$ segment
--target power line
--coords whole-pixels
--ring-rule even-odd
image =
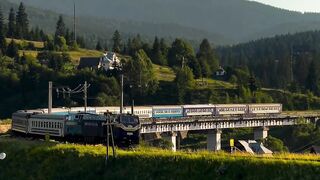
[[[72,94],[76,94],[83,93],[83,97],[84,103],[85,112],[86,112],[87,104],[87,90],[91,85],[92,84],[87,84],[87,82],[86,80],[84,84],[79,84],[76,88],[72,89],[70,87],[66,86],[58,86],[54,87],[53,88],[52,83],[50,80],[49,85],[49,92],[48,108],[48,112],[51,113],[52,103],[52,91],[54,88],[57,94],[57,98],[59,98],[59,94],[61,93],[64,99],[66,97],[66,93],[70,99],[71,95]]]
[[[309,142],[309,144],[303,146],[295,149],[294,148],[293,152],[299,152],[305,150],[305,148],[308,149],[309,147],[309,146],[313,145],[318,142],[320,142],[320,137],[319,139]]]

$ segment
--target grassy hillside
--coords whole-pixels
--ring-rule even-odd
[[[67,54],[69,54],[73,63],[77,64],[79,63],[80,57],[98,57],[102,55],[102,52],[94,50],[82,49],[78,49],[80,50],[70,51],[66,51]],[[40,51],[22,50],[20,50],[19,53],[21,56],[24,52],[25,55],[29,55],[36,58],[39,52],[42,52]]]
[[[1,172],[0,179],[74,179],[100,179],[104,178],[113,179],[316,179],[320,171],[320,160],[319,156],[305,155],[294,155],[286,154],[270,157],[252,156],[244,154],[231,155],[226,153],[211,153],[205,152],[193,153],[179,152],[173,153],[169,151],[156,149],[142,148],[132,151],[117,150],[117,158],[112,159],[106,167],[105,162],[105,147],[100,145],[98,146],[92,146],[65,144],[61,144],[20,140],[1,137],[0,142],[1,152],[6,152],[7,156],[5,160],[0,161]]]
[[[18,44],[23,47],[28,46],[29,43],[34,44],[32,45],[36,48],[44,48],[44,42],[34,41],[22,40],[18,39],[14,39],[6,38],[6,42],[9,44],[12,40],[17,44]]]
[[[156,65],[157,64],[153,64],[153,66],[156,76],[159,79],[157,80],[164,81],[173,81],[175,78],[175,74],[173,70],[169,67]]]

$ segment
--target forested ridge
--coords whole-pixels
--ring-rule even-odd
[[[265,87],[287,89],[294,92],[301,92],[305,93],[309,91],[319,96],[319,72],[320,38],[320,31],[310,31],[301,33],[276,36],[273,38],[262,39],[229,47],[223,47],[218,49],[220,61],[224,66],[248,68],[259,80],[264,88]]]
[[[252,1],[244,0],[139,0],[77,0],[76,3],[78,17],[78,23],[90,25],[94,25],[90,31],[96,32],[100,28],[104,28],[104,32],[109,32],[110,36],[114,30],[112,27],[117,26],[117,29],[126,34],[133,34],[140,33],[148,36],[152,40],[154,36],[169,37],[178,37],[201,41],[204,37],[218,45],[234,43],[257,39],[263,37],[268,37],[280,34],[292,33],[318,29],[320,28],[320,15],[317,13],[304,13],[285,10],[266,5]],[[28,6],[73,16],[73,0],[24,0],[25,4]],[[99,19],[90,19],[98,23],[93,24],[84,17],[93,17]],[[20,3],[20,0],[4,0],[16,3]],[[105,22],[100,20],[106,18]],[[103,23],[105,26],[98,25]],[[90,29],[86,28],[87,32]]]
[[[171,23],[138,22],[131,20],[121,19],[117,19],[109,17],[96,17],[83,15],[79,14],[85,10],[77,9],[76,25],[78,34],[86,39],[86,48],[93,48],[97,40],[99,40],[104,44],[112,47],[112,41],[110,41],[115,30],[121,31],[123,37],[128,38],[133,36],[138,33],[143,34],[143,38],[151,43],[155,35],[156,36],[163,37],[171,41],[175,37],[186,37],[190,40],[198,42],[205,37],[211,40],[215,40],[216,43],[221,44],[229,43],[230,39],[217,33],[213,33],[199,29]],[[55,28],[55,24],[60,14],[62,15],[68,28],[73,28],[73,5],[69,5],[71,1],[63,1],[64,6],[68,7],[68,12],[58,12],[51,6],[48,8],[42,9],[29,6],[29,2],[24,1],[26,8],[30,22],[30,26],[35,28],[40,27],[48,33],[54,33]],[[17,4],[9,2],[8,0],[1,0],[0,5],[4,12],[10,12],[10,8],[17,10],[20,1],[15,1]],[[5,20],[9,19],[6,13],[4,15]],[[52,1],[46,3],[52,3],[57,3],[57,1]],[[39,1],[39,3],[43,3],[45,1]]]

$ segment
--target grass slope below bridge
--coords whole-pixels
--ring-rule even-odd
[[[148,148],[140,148],[135,151],[130,151],[118,150],[116,158],[109,162],[108,166],[105,166],[104,160],[105,156],[105,147],[100,145],[96,146],[51,143],[51,142],[30,141],[15,139],[4,137],[0,137],[0,152],[6,152],[7,156],[6,160],[0,160],[1,173],[0,174],[0,179],[96,179],[197,179],[317,179],[320,169],[320,157],[309,155],[279,155],[272,157],[265,157],[245,155],[245,154],[232,155],[225,153],[213,153],[203,152],[195,153],[179,152],[173,153],[170,151]]]

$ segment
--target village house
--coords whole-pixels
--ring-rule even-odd
[[[113,67],[114,65],[119,63],[120,62],[118,57],[117,57],[116,53],[112,52],[107,52],[100,57],[81,57],[80,60],[78,67],[78,69],[81,69],[88,68],[92,70],[97,70],[102,68],[106,71],[107,71],[114,68]]]

